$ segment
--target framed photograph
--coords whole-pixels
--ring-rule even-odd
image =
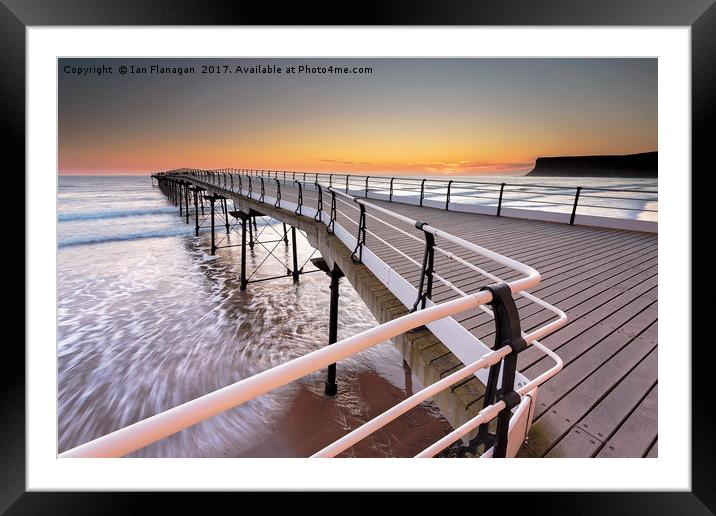
[[[7,147],[25,173],[26,293],[26,352],[10,359],[3,379],[4,485],[0,507],[9,514],[112,511],[113,499],[138,510],[146,503],[135,491],[530,491],[525,508],[561,506],[582,513],[711,513],[714,507],[712,423],[704,346],[692,345],[703,305],[692,301],[692,275],[709,269],[692,262],[692,208],[709,206],[693,197],[706,192],[707,127],[711,125],[716,8],[708,1],[655,6],[648,2],[577,2],[551,9],[537,5],[377,6],[349,21],[311,7],[289,21],[288,14],[181,2],[166,12],[156,4],[103,2],[87,9],[70,2],[2,2],[1,11]]]

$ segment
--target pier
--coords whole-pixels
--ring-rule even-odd
[[[494,214],[472,213],[450,207],[450,184],[443,201],[425,196],[425,181],[410,194],[398,197],[393,179],[388,188],[371,188],[370,181],[356,185],[356,178],[331,177],[270,171],[229,170],[215,171],[177,170],[153,176],[189,223],[191,210],[198,235],[200,213],[216,215],[222,224],[211,223],[212,253],[216,251],[214,235],[238,223],[241,227],[243,250],[254,245],[251,224],[258,217],[269,217],[282,223],[284,244],[300,230],[324,258],[319,267],[329,274],[332,291],[339,278],[345,276],[381,324],[419,308],[456,299],[464,292],[475,292],[491,283],[489,278],[478,276],[464,264],[442,253],[431,252],[431,238],[417,227],[409,228],[398,217],[417,220],[539,269],[542,281],[531,293],[569,313],[569,322],[541,341],[564,361],[563,371],[544,382],[529,410],[533,425],[516,455],[520,457],[638,457],[657,455],[657,233],[575,223],[575,211],[558,223],[553,216],[510,217],[502,206],[503,184]],[[489,314],[476,308],[393,339],[408,364],[426,386],[448,376],[493,347],[496,328]],[[471,376],[433,397],[455,429],[474,418],[483,407],[487,377]],[[517,386],[549,370],[549,358],[533,347],[517,355]],[[546,324],[554,315],[529,299],[515,299],[523,332]],[[475,262],[487,272],[508,280],[518,274],[483,258]],[[335,224],[354,237],[348,244],[334,234]],[[303,271],[295,261],[286,273],[296,282]],[[335,394],[335,367],[326,382],[326,394]],[[247,271],[242,260],[242,288],[248,287]],[[443,242],[445,250],[457,252],[456,246]],[[335,333],[335,313],[331,312],[331,331]],[[227,200],[237,209],[228,210]],[[581,188],[574,201],[575,210]]]

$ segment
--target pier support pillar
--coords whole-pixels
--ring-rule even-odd
[[[246,252],[247,220],[247,216],[242,213],[241,216],[242,239],[241,240],[241,254],[240,277],[240,290],[245,291],[247,286],[246,269],[246,258],[247,254]]]
[[[330,345],[337,342],[338,308],[339,290],[339,281],[343,274],[340,268],[335,263],[330,273],[331,280],[330,289],[329,327],[329,333],[328,344]],[[336,363],[328,365],[327,379],[325,383],[325,394],[329,396],[333,396],[337,394],[336,374]]]
[[[190,213],[189,210],[189,200],[190,196],[189,187],[189,183],[185,183],[184,191],[185,195],[185,202],[186,214],[185,212],[186,218],[186,224],[189,224]]]
[[[292,274],[294,283],[298,282],[299,280],[298,259],[297,254],[296,233],[296,229],[293,225],[291,228],[292,250],[293,267]]]
[[[182,197],[183,197],[182,192],[182,186],[180,182],[177,186],[178,186],[177,193],[179,210],[180,214],[180,217],[183,216],[183,212]]]
[[[215,202],[216,198],[215,194],[210,195],[206,198],[210,201],[210,210],[211,232],[211,255],[215,255],[216,248],[215,241]]]
[[[223,214],[225,221],[225,229],[227,234],[231,233],[230,232],[230,226],[228,216],[228,211],[227,200],[226,198],[222,198],[222,206]]]
[[[193,190],[194,202],[195,224],[195,235],[198,236],[199,234],[199,216],[198,212],[199,196],[199,192],[196,186],[195,186]]]
[[[248,231],[249,241],[249,247],[252,251],[254,248],[254,231],[252,230],[251,217],[247,216]]]

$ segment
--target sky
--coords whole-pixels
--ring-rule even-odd
[[[145,174],[177,168],[248,168],[306,171],[448,175],[519,174],[531,170],[537,157],[633,153],[657,150],[657,59],[444,59],[317,59],[91,59],[58,59],[59,174]],[[330,73],[327,68],[370,68],[370,72]],[[150,66],[194,68],[190,70],[155,73]],[[252,73],[255,66],[279,67],[282,73]],[[299,66],[325,68],[313,73],[299,70]]]

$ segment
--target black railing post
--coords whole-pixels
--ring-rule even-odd
[[[392,202],[393,194],[393,183],[395,178],[393,177],[392,176],[390,181],[389,198],[389,202]]]
[[[424,178],[421,182],[421,187],[419,204],[421,207],[423,206],[424,192],[425,179]]]
[[[277,187],[276,201],[274,206],[278,208],[280,208],[281,198],[281,194],[280,181],[277,179],[275,179]]]
[[[302,185],[300,181],[294,181],[298,186],[298,198],[297,207],[295,211],[296,214],[301,215],[302,213],[302,206],[303,200],[302,189]]]
[[[569,224],[573,226],[575,218],[577,207],[582,187],[580,186],[581,187],[577,187],[573,206],[570,218],[570,220]]]
[[[451,186],[453,182],[453,180],[449,180],[448,184],[446,197],[445,210],[448,211],[449,209],[450,198],[451,192]]]
[[[505,185],[505,183],[501,183],[501,185],[498,203],[497,211],[496,215],[499,217],[501,214],[501,210],[503,198],[503,194]]]
[[[323,209],[323,202],[322,189],[321,185],[317,182],[315,184],[318,191],[317,208],[316,213],[314,217],[314,220],[319,221],[321,220],[321,213]]]
[[[249,183],[248,190],[248,197],[251,198],[252,196],[252,180],[250,175],[247,175],[248,183]]]
[[[458,453],[461,457],[467,452],[475,453],[479,445],[483,444],[485,451],[493,445],[493,457],[502,458],[506,456],[508,441],[509,424],[512,409],[520,403],[521,398],[514,388],[517,364],[517,355],[528,347],[521,334],[519,314],[509,286],[505,283],[497,283],[479,289],[490,291],[492,295],[491,305],[494,316],[496,330],[493,350],[497,350],[509,345],[512,351],[500,361],[490,367],[482,409],[497,402],[503,401],[506,405],[498,414],[495,434],[490,434],[488,430],[488,422],[481,424],[478,428],[477,436],[471,440],[468,446],[461,447]],[[497,382],[501,370],[502,376],[499,391],[497,387]]]
[[[364,197],[367,199],[368,198],[369,184],[369,177],[371,176],[366,176],[365,185],[365,193]]]
[[[261,186],[259,202],[263,203],[264,201],[265,191],[265,187],[264,180],[263,176],[260,176]]]
[[[332,186],[332,180],[333,174],[331,174],[333,173],[329,174],[329,188],[333,187]]]
[[[239,182],[239,194],[242,195],[244,195],[243,194],[242,175],[240,173],[237,177]]]
[[[360,210],[359,224],[357,238],[357,243],[356,247],[351,255],[351,260],[355,263],[362,263],[362,252],[365,241],[366,228],[365,205],[359,202]]]
[[[425,242],[424,253],[421,276],[418,289],[418,296],[410,312],[413,312],[419,309],[425,309],[427,300],[431,298],[432,292],[434,265],[434,250],[435,242],[433,233],[425,230],[425,226],[429,224],[417,220],[415,227],[424,232]]]
[[[336,216],[336,194],[332,189],[330,190],[331,196],[330,220],[330,221],[325,230],[330,234],[334,234],[334,228]]]
[[[345,193],[348,193],[349,189],[349,176],[350,175],[346,174],[345,187]]]

